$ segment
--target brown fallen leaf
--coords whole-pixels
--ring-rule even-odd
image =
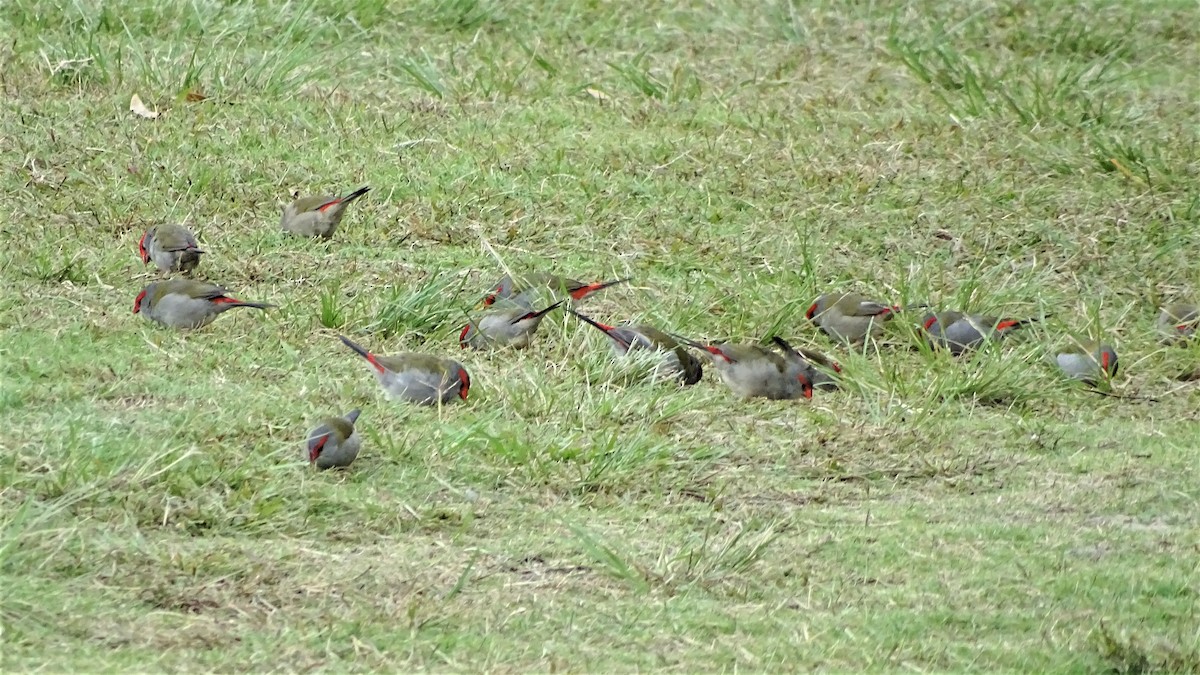
[[[190,103],[201,102],[208,99],[208,97],[202,93],[195,90],[191,90],[186,93],[185,100]]]
[[[129,108],[131,112],[140,117],[147,119],[156,119],[161,113],[148,109],[137,94],[134,94],[131,99]]]

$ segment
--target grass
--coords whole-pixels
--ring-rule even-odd
[[[289,3],[13,0],[0,5],[0,141],[6,209],[0,251],[0,421],[7,431],[0,471],[0,612],[6,670],[727,670],[1200,672],[1198,389],[1173,378],[1200,363],[1200,347],[1161,348],[1152,331],[1158,303],[1200,297],[1200,63],[1195,2],[1130,2],[685,3],[308,0]],[[653,381],[639,363],[611,364],[602,334],[556,312],[527,352],[459,353],[455,337],[477,301],[505,267],[635,280],[585,301],[586,313],[609,322],[635,317],[693,337],[756,340],[775,334],[836,353],[848,385],[807,402],[736,401],[711,374],[687,391]],[[803,318],[812,297],[835,287],[897,301],[1046,318],[1005,343],[962,360],[916,348],[910,320],[894,321],[880,350],[831,347]],[[200,332],[163,330],[129,313],[136,291],[157,276],[135,257],[142,231],[160,221],[187,222],[208,252],[197,274],[278,310],[232,312]],[[429,411],[387,402],[338,331],[385,353],[413,349],[463,358],[473,377],[470,402]],[[330,242],[295,240],[278,232],[279,207],[293,190],[335,192],[371,184]],[[1046,355],[1070,340],[1102,336],[1119,348],[1122,369],[1112,391],[1155,401],[1103,398],[1058,378]],[[313,473],[300,446],[318,417],[362,406],[363,453],[349,471]],[[152,122],[128,113],[133,93],[163,115]]]

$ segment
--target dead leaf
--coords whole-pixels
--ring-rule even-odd
[[[130,104],[130,111],[140,117],[147,119],[154,119],[158,117],[160,113],[148,109],[137,94],[134,94],[131,99]]]
[[[208,99],[208,97],[202,93],[195,90],[191,90],[186,93],[185,100],[190,103],[202,102]]]
[[[595,100],[603,103],[611,100],[611,97],[607,94],[599,90],[592,88],[586,88],[584,91]]]

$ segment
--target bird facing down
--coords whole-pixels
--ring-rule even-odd
[[[169,327],[185,329],[196,329],[207,325],[224,312],[237,307],[248,307],[258,309],[274,308],[271,304],[247,302],[230,297],[225,288],[199,281],[183,279],[172,279],[149,284],[136,297],[132,313],[140,314],[147,319]]]
[[[424,405],[449,404],[456,398],[466,401],[470,387],[470,378],[465,368],[458,361],[420,353],[404,353],[388,356],[375,355],[344,336],[339,336],[343,343],[365,359],[379,383],[389,397]]]
[[[1168,304],[1161,308],[1156,324],[1157,329],[1162,337],[1162,342],[1166,344],[1179,344],[1185,342],[1193,337],[1200,323],[1200,306],[1184,303]]]
[[[461,330],[459,340],[461,348],[484,349],[502,346],[510,346],[520,349],[528,346],[546,314],[560,306],[565,301],[561,300],[543,309],[535,311],[519,306],[510,306],[487,310],[478,318],[469,322]]]
[[[357,456],[361,448],[361,436],[355,431],[355,424],[361,412],[361,409],[354,409],[342,417],[330,417],[323,419],[320,425],[310,431],[306,443],[306,452],[309,462],[320,469],[349,466]]]
[[[545,295],[550,298],[576,303],[593,294],[607,288],[628,281],[624,279],[586,283],[553,274],[537,273],[529,273],[515,278],[507,274],[493,285],[483,301],[483,306],[491,306],[500,301],[507,301],[509,305],[524,307],[530,310],[540,296]]]
[[[633,351],[656,351],[664,353],[657,371],[686,385],[696,384],[702,378],[703,372],[700,360],[694,356],[677,340],[665,332],[644,324],[625,324],[618,326],[610,326],[599,322],[568,307],[569,312],[581,320],[601,331],[610,339],[614,353],[618,356],[624,356]]]
[[[1080,344],[1074,344],[1058,353],[1055,358],[1057,365],[1069,377],[1094,387],[1100,383],[1110,381],[1118,373],[1118,360],[1116,350],[1109,344],[1093,342],[1087,342]]]
[[[737,395],[745,398],[760,397],[776,400],[804,398],[812,398],[813,388],[807,368],[796,361],[759,345],[726,343],[708,345],[675,335],[684,343],[710,354],[710,361],[725,384]]]
[[[369,186],[364,186],[342,197],[331,195],[309,196],[299,197],[284,207],[281,216],[280,226],[283,231],[307,237],[331,238],[341,221],[345,211],[349,204],[369,191]]]
[[[152,262],[162,271],[168,273],[178,271],[190,276],[199,263],[201,254],[206,253],[199,246],[193,233],[182,225],[172,224],[163,224],[149,228],[139,242],[139,254],[144,264]]]
[[[863,342],[869,337],[876,339],[882,334],[884,322],[891,320],[901,307],[870,300],[861,295],[853,293],[825,294],[817,298],[806,312],[806,317],[819,327],[821,331],[834,340],[850,344]]]
[[[988,341],[1001,339],[1012,331],[1038,320],[1036,319],[1014,319],[951,311],[928,313],[924,318],[922,326],[931,347],[948,349],[952,355],[957,356],[977,348]]]

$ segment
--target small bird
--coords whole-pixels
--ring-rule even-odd
[[[703,372],[700,360],[694,356],[677,340],[666,333],[655,328],[644,324],[626,324],[614,327],[599,322],[568,307],[569,312],[586,323],[598,329],[611,339],[613,350],[618,356],[623,356],[632,351],[642,350],[665,352],[657,371],[679,380],[683,385],[694,385],[702,379]]]
[[[891,319],[900,310],[900,306],[891,306],[868,299],[861,295],[853,293],[825,294],[817,298],[806,312],[806,317],[818,326],[820,330],[833,339],[847,343],[860,343],[869,336],[875,340],[882,334],[883,323]]]
[[[340,198],[330,195],[299,197],[283,208],[280,224],[284,231],[307,237],[320,237],[328,240],[334,233],[341,220],[346,209],[349,204],[369,191],[369,186],[364,186]]]
[[[148,319],[169,327],[185,329],[196,329],[207,325],[224,312],[237,307],[264,309],[276,306],[272,304],[247,302],[229,296],[227,290],[219,286],[199,281],[183,279],[172,279],[148,284],[136,297],[132,313],[143,315]]]
[[[1190,304],[1178,303],[1164,306],[1161,310],[1157,322],[1157,328],[1162,336],[1162,342],[1167,344],[1180,343],[1193,337],[1200,323],[1200,307]]]
[[[922,325],[932,346],[947,348],[953,356],[957,356],[978,347],[988,340],[999,339],[1016,329],[1038,320],[1039,319],[1017,319],[967,314],[953,311],[927,314]]]
[[[492,286],[492,290],[483,300],[483,306],[491,306],[499,300],[508,300],[514,305],[530,307],[540,290],[547,290],[575,302],[580,301],[586,297],[599,291],[621,283],[625,283],[629,279],[620,279],[590,283],[585,283],[557,275],[541,273],[531,273],[515,278],[507,274]]]
[[[489,310],[478,319],[470,322],[461,329],[459,340],[461,348],[485,349],[491,347],[508,345],[518,349],[527,347],[546,314],[558,307],[565,301],[561,300],[541,310],[534,311],[518,306]]]
[[[779,336],[773,336],[772,341],[789,361],[796,363],[805,370],[805,374],[811,382],[813,388],[828,389],[836,389],[840,386],[835,376],[841,373],[841,368],[839,364],[819,351],[805,348],[796,348]]]
[[[1094,387],[1102,380],[1107,381],[1116,376],[1118,369],[1117,353],[1111,345],[1103,343],[1088,342],[1072,345],[1055,355],[1057,364],[1069,377]]]
[[[447,404],[457,397],[466,401],[470,387],[470,378],[465,368],[457,361],[431,355],[408,352],[390,356],[377,356],[344,336],[338,336],[345,345],[366,359],[385,393],[391,397],[425,405]]]
[[[708,345],[679,336],[674,336],[687,344],[710,354],[710,360],[725,383],[734,393],[744,398],[761,397],[776,400],[811,398],[813,394],[813,387],[804,367],[797,362],[758,345],[728,343]]]
[[[151,227],[144,233],[139,243],[139,252],[144,265],[153,262],[163,272],[172,272],[179,271],[187,275],[191,274],[200,261],[200,257],[205,251],[201,250],[193,233],[183,226],[176,224],[164,224]]]
[[[361,448],[361,437],[355,430],[354,426],[362,410],[356,408],[342,417],[331,417],[323,419],[321,424],[309,433],[306,445],[307,455],[310,463],[321,469],[349,466],[353,462]]]

